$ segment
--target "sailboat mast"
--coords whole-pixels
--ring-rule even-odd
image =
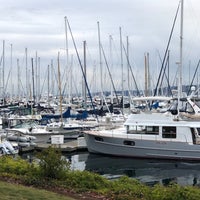
[[[147,90],[148,96],[151,95],[150,92],[150,75],[149,62],[149,54],[147,51],[147,79],[148,83],[147,81],[148,86]]]
[[[38,57],[38,89],[37,87],[38,95],[38,102],[41,98],[40,87],[40,57]]]
[[[25,48],[25,59],[26,73],[26,102],[28,99],[28,93],[29,89],[27,88],[29,88],[29,84],[28,79],[29,81],[28,76],[28,63],[27,52],[27,48]]]
[[[49,95],[50,91],[49,84],[49,80],[50,76],[49,78],[49,72],[50,68],[48,64],[48,68],[47,71],[48,69],[47,74],[47,89],[48,89],[47,93],[47,97],[48,107],[50,107],[50,102]]]
[[[20,70],[19,63],[19,59],[17,59],[17,70],[18,84],[18,96],[17,94],[18,98],[17,100],[20,101],[20,92],[21,94],[20,89]]]
[[[147,84],[147,74],[148,74],[147,70],[148,72],[147,67],[147,58],[146,53],[144,57],[145,61],[145,96],[148,96],[147,91],[147,87],[148,89]]]
[[[122,86],[121,84],[122,88],[122,111],[124,108],[124,72],[123,61],[122,46],[122,34],[121,27],[119,27],[120,37],[120,51],[121,65],[122,75],[121,73],[122,77]]]
[[[53,60],[51,60],[51,91],[53,97],[54,95],[54,71]]]
[[[110,53],[110,64],[112,71],[113,69],[113,61],[112,48],[112,37],[110,34],[109,39]],[[111,94],[111,104],[113,104],[113,94],[112,83],[110,87],[111,87],[110,96]]]
[[[69,77],[68,73],[68,69],[70,72],[72,70],[69,70],[70,66],[69,68],[69,56],[68,41],[68,35],[67,22],[67,18],[66,16],[64,17],[65,23],[65,34],[66,50],[66,87],[68,90],[68,92],[66,96],[67,96],[67,101],[70,105],[71,99],[71,87],[69,83],[72,81],[70,79],[68,82],[68,78],[71,79],[72,79],[71,74]]]
[[[86,64],[86,41],[83,41],[83,47],[84,61],[84,67],[83,65],[84,69],[84,73],[87,80]],[[83,91],[84,105],[85,109],[87,105],[86,103],[87,101],[86,90],[86,85],[84,80],[83,83]]]
[[[65,30],[66,44],[66,50],[67,62],[67,66],[68,68],[69,58],[68,45],[68,38],[67,25],[67,20],[66,22],[67,18],[66,16],[64,17],[65,21]]]
[[[180,59],[178,63],[179,74],[178,89],[178,105],[177,109],[178,111],[178,115],[179,117],[180,103],[180,99],[182,96],[182,59],[183,61],[182,57],[182,53],[183,39],[183,5],[184,1],[182,0],[181,1],[181,14],[180,29],[180,56],[179,60]]]
[[[2,55],[3,59],[3,68],[2,72],[3,78],[2,76],[3,84],[3,106],[5,103],[5,42],[3,39],[3,57]]]
[[[35,101],[36,103],[38,101],[37,97],[38,99],[38,55],[36,50],[35,61]]]
[[[127,55],[128,60],[127,58],[127,70],[128,84],[128,89],[130,93],[130,75],[129,62],[128,63],[129,57],[129,39],[127,35],[126,39],[126,43]],[[129,96],[130,98],[130,95]]]
[[[182,46],[183,48],[183,12],[184,4],[184,0],[181,0],[181,15],[180,30],[180,64],[179,68],[180,67],[179,71],[180,75],[179,73],[180,77],[180,89],[179,87],[180,91],[180,97],[182,97],[182,76],[183,60],[183,56],[182,58],[183,51]]]
[[[60,58],[60,54],[58,51],[58,56],[57,60],[58,64],[58,74],[59,88],[60,102],[60,110],[61,118],[61,122],[63,122],[62,109],[62,95],[61,84],[61,80],[60,75],[61,77],[60,72],[60,62],[59,58],[60,60],[59,56]]]
[[[103,82],[102,78],[103,80],[102,69],[102,56],[101,52],[102,54],[101,49],[101,44],[100,31],[100,27],[99,22],[97,22],[98,30],[98,35],[99,49],[99,57],[100,71],[100,85],[102,93],[101,91],[102,95],[101,93],[101,106],[103,106]]]
[[[34,75],[34,69],[33,62],[33,58],[31,58],[32,68],[32,81],[33,95],[33,99],[35,104],[35,97],[36,99],[35,92],[35,88]],[[31,100],[32,102],[32,97]]]
[[[13,69],[13,63],[12,65],[13,59],[11,58],[13,58],[12,54],[13,50],[13,47],[11,43],[11,53],[10,57],[11,71],[11,100],[13,100],[13,74],[12,69],[13,71],[12,67]]]

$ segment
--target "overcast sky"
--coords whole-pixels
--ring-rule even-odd
[[[17,58],[21,69],[21,73],[22,85],[24,85],[25,69],[25,48],[28,48],[28,64],[30,69],[31,63],[31,58],[35,58],[36,54],[40,57],[40,64],[42,73],[41,80],[45,77],[45,71],[53,58],[55,67],[58,52],[60,52],[61,71],[64,74],[66,62],[66,55],[65,51],[66,47],[64,17],[66,16],[70,24],[72,31],[80,55],[81,61],[83,58],[83,41],[86,41],[87,45],[88,80],[90,85],[95,78],[95,71],[99,73],[98,34],[97,21],[100,25],[101,42],[105,50],[108,63],[110,63],[109,46],[109,35],[112,35],[112,54],[113,66],[111,70],[115,76],[119,79],[116,84],[120,85],[120,40],[119,27],[121,27],[122,33],[123,44],[126,45],[126,37],[129,36],[129,59],[137,80],[141,87],[144,85],[144,54],[148,52],[150,57],[150,70],[153,81],[152,85],[156,83],[157,75],[161,66],[160,58],[162,59],[166,48],[176,11],[180,0],[27,0],[0,0],[0,36],[1,42],[5,41],[5,54],[6,58],[5,69],[6,80],[10,69],[11,43],[13,47],[12,55],[13,68],[17,69]],[[184,68],[185,82],[189,84],[189,76],[188,69],[191,68],[191,78],[200,57],[200,0],[184,0],[184,25],[183,48]],[[178,16],[170,47],[170,60],[171,82],[177,67],[176,63],[179,59],[180,15]],[[68,31],[70,63],[73,56],[73,73],[78,73],[80,69],[69,32]],[[124,67],[126,64],[126,58],[123,54]],[[108,79],[108,74],[104,78]]]

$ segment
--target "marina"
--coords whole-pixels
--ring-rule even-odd
[[[162,156],[158,156],[158,146],[163,147],[167,145],[163,143],[175,144],[173,148],[169,148],[174,150],[175,147],[179,147],[175,141],[177,139],[184,142],[192,148],[192,145],[196,145],[198,150],[199,144],[193,144],[198,141],[191,135],[195,133],[191,129],[195,129],[198,122],[190,119],[186,120],[184,115],[184,120],[177,121],[176,115],[172,115],[168,110],[168,114],[164,113],[156,113],[150,112],[145,113],[141,112],[134,114],[130,114],[125,121],[112,120],[108,117],[101,121],[100,125],[96,127],[78,132],[74,130],[73,131],[75,139],[68,134],[70,133],[57,132],[49,134],[37,133],[33,131],[35,137],[39,136],[34,146],[26,147],[21,148],[20,156],[28,160],[34,160],[34,151],[41,151],[51,146],[60,149],[70,164],[72,170],[86,170],[97,173],[109,179],[116,179],[124,175],[134,178],[148,185],[154,185],[158,183],[165,185],[167,185],[172,182],[182,185],[193,185],[197,186],[200,184],[199,163],[196,158],[192,157],[194,155],[187,159],[179,151],[177,155],[173,153],[164,158]],[[103,145],[103,141],[98,138],[102,137],[101,132],[107,132],[107,136],[109,135],[115,137],[114,130],[120,130],[118,135],[124,140],[119,134],[126,135],[125,141],[129,141],[120,145],[120,149],[116,150],[110,143],[110,148],[101,148],[105,151],[91,151],[90,145],[88,146],[85,136],[89,132],[96,132],[98,139],[92,142],[97,149],[100,142]],[[190,139],[186,137],[186,133],[185,130],[182,138],[177,131],[177,137],[167,137],[159,138],[159,132],[162,128],[150,130],[149,126],[163,126],[162,116],[167,119],[167,127],[173,127],[175,123],[177,128],[184,123],[183,127],[187,127],[187,124],[192,124],[189,129]],[[156,147],[157,149],[156,154],[150,156],[148,159],[143,156],[139,155],[140,159],[135,153],[138,152],[130,149],[138,146],[137,141],[145,142],[147,138],[150,142],[153,137],[156,142],[151,148]],[[140,128],[132,127],[127,128],[126,126],[132,125],[132,117]],[[125,152],[122,146],[129,147],[128,154],[124,156],[120,153]],[[148,133],[144,132],[143,128],[148,125]],[[133,131],[130,136],[123,131]],[[22,126],[10,129],[17,130],[15,129],[21,130]],[[111,148],[116,154],[107,152]],[[195,109],[197,105],[192,100],[192,104]],[[144,153],[140,147],[140,153]],[[134,145],[130,141],[135,141]],[[189,147],[184,147],[185,151]],[[143,117],[147,115],[150,118]],[[141,132],[137,133],[136,134],[136,130]],[[147,148],[146,144],[142,145]],[[149,122],[153,119],[153,123]],[[180,155],[180,159],[176,157]],[[29,131],[27,135],[31,134]]]
[[[146,31],[135,30],[136,23],[140,25],[154,17],[154,12],[141,22],[139,18],[133,24],[129,24],[137,33],[131,33],[130,38],[124,35],[122,27],[118,30],[117,42],[113,39],[117,36],[112,34],[114,29],[101,29],[99,20],[93,32],[84,31],[85,21],[89,22],[88,18],[80,24],[75,22],[75,29],[67,16],[62,20],[63,27],[57,27],[58,21],[52,25],[53,17],[48,22],[39,20],[40,28],[44,26],[44,34],[41,38],[45,41],[50,25],[55,32],[47,39],[52,40],[54,35],[59,46],[50,48],[46,57],[44,52],[34,52],[34,56],[30,56],[27,48],[25,48],[25,56],[21,57],[22,50],[13,51],[13,45],[4,40],[0,64],[0,123],[1,127],[0,134],[0,156],[10,155],[19,156],[33,162],[35,152],[40,152],[51,147],[59,149],[66,160],[70,162],[70,169],[75,170],[86,170],[97,173],[111,180],[117,179],[124,175],[138,180],[150,186],[157,184],[168,185],[173,182],[181,185],[200,186],[200,103],[198,70],[200,59],[195,69],[192,81],[190,70],[183,71],[184,64],[188,67],[183,58],[183,37],[183,21],[184,1],[181,0],[169,8],[174,12],[169,16],[170,24],[159,23],[153,32],[148,32],[154,24],[148,22]],[[157,42],[154,38],[156,28],[165,33],[164,37]],[[109,36],[109,43],[104,35],[105,31],[112,32]],[[15,53],[21,59],[17,58],[15,68],[13,62]],[[156,57],[152,56],[155,52],[148,52],[155,45]],[[93,38],[92,42],[87,42],[83,36]],[[113,27],[118,20],[114,19],[109,27]],[[134,41],[134,52],[130,48],[132,40]],[[135,66],[135,58],[139,59],[139,65]],[[136,14],[147,13],[139,9]],[[157,43],[163,44],[158,51]],[[132,21],[129,17],[124,21],[128,22]],[[162,21],[159,16],[154,21]],[[80,48],[79,44],[80,38],[83,43]],[[146,48],[146,44],[151,44],[150,48]],[[136,8],[134,4],[130,13]],[[147,35],[151,35],[151,37],[146,40]],[[138,52],[143,56],[141,60]],[[144,31],[146,36],[141,37]],[[140,47],[144,48],[141,54]],[[39,47],[44,45],[41,41]],[[189,73],[189,84],[187,75]],[[77,32],[81,27],[82,31]],[[111,14],[107,19],[111,19]],[[20,42],[20,47],[24,44]],[[189,59],[185,55],[185,60]]]

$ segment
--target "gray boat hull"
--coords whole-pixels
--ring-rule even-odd
[[[115,137],[99,136],[85,133],[85,137],[87,146],[89,152],[94,153],[98,153],[116,156],[131,157],[151,158],[164,159],[170,159],[191,160],[200,160],[200,145],[192,145],[188,143],[184,142],[160,141],[143,140],[135,139],[119,138]]]

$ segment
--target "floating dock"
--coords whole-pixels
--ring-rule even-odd
[[[87,150],[86,141],[85,143],[85,139],[84,137],[80,137],[75,140],[70,141],[63,143],[37,143],[37,144],[34,148],[34,150],[36,150],[40,151],[47,148],[51,146],[51,147],[58,148],[63,152],[69,152],[80,151]]]

